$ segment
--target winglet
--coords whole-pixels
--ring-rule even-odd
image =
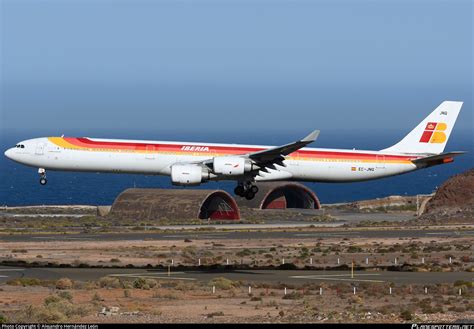
[[[307,136],[300,141],[306,143],[311,143],[315,141],[318,137],[320,132],[319,130],[315,130],[312,132]]]

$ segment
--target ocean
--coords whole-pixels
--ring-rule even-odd
[[[171,185],[169,177],[120,174],[61,172],[48,171],[48,185],[40,186],[37,169],[28,167],[15,163],[3,156],[4,151],[18,142],[29,138],[53,135],[39,132],[17,133],[4,133],[0,144],[2,152],[0,159],[0,206],[37,205],[66,205],[71,204],[110,205],[122,190],[132,187],[155,188],[178,188]],[[474,152],[471,132],[458,132],[454,131],[445,151],[467,151],[468,153],[456,158],[454,163],[432,167],[403,175],[365,182],[351,183],[304,183],[316,193],[322,203],[334,203],[385,197],[391,195],[413,195],[430,193],[451,176],[474,167]],[[286,143],[304,136],[306,132],[254,132],[236,133],[231,130],[224,132],[179,132],[116,132],[112,134],[88,132],[87,136],[93,137],[162,140],[196,141],[270,145],[277,145]],[[365,132],[355,131],[322,131],[320,138],[310,147],[349,148],[376,150],[390,146],[403,137],[404,133],[400,132],[380,131]],[[206,189],[223,189],[233,194],[234,182],[208,182],[196,188]],[[67,136],[84,136],[79,133]]]

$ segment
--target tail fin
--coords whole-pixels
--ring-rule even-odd
[[[399,142],[396,144],[381,151],[397,153],[422,154],[439,154],[443,152],[452,130],[459,113],[462,106],[463,102],[453,101],[444,101],[414,129]]]

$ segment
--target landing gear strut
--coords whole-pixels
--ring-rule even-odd
[[[44,168],[40,168],[39,167],[38,172],[40,176],[40,183],[41,185],[45,185],[47,184],[46,171]]]
[[[242,183],[238,183],[240,184],[234,189],[234,193],[240,197],[244,197],[248,200],[250,200],[254,198],[256,193],[258,192],[258,187],[250,182],[246,182]]]

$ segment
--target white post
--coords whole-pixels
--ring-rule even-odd
[[[320,295],[322,295],[322,287],[320,287],[319,292]]]
[[[368,257],[366,257],[366,263],[368,266]]]
[[[449,263],[452,264],[452,259],[453,258],[449,257]]]
[[[198,266],[201,266],[201,260],[199,257],[198,262]]]
[[[226,262],[226,264],[229,265],[229,259],[227,257]]]
[[[427,294],[428,290],[426,286],[425,289],[425,294]]]
[[[339,266],[340,262],[340,259],[338,257],[337,259],[337,263]]]
[[[392,292],[392,287],[390,287],[389,289],[389,293],[391,296]]]
[[[394,262],[396,266],[397,264],[397,258],[395,256]]]
[[[170,275],[170,268],[171,268],[169,264],[168,266],[168,278]]]
[[[422,257],[422,264],[425,264],[425,259],[426,258]]]
[[[313,259],[311,257],[310,259],[310,265],[314,264],[313,263]]]
[[[282,262],[283,266],[285,263],[285,259],[283,257]]]
[[[287,288],[285,286],[284,291],[284,295],[288,294],[287,293]]]
[[[249,286],[248,289],[248,293],[250,296],[251,292],[251,286]]]
[[[354,285],[353,289],[353,293],[355,296],[356,292],[356,288]]]
[[[462,289],[460,288],[459,288],[459,295],[460,297],[462,293]]]
[[[174,260],[172,258],[171,263],[172,266],[174,264]]]
[[[212,293],[215,294],[215,286],[213,286],[212,289]]]

